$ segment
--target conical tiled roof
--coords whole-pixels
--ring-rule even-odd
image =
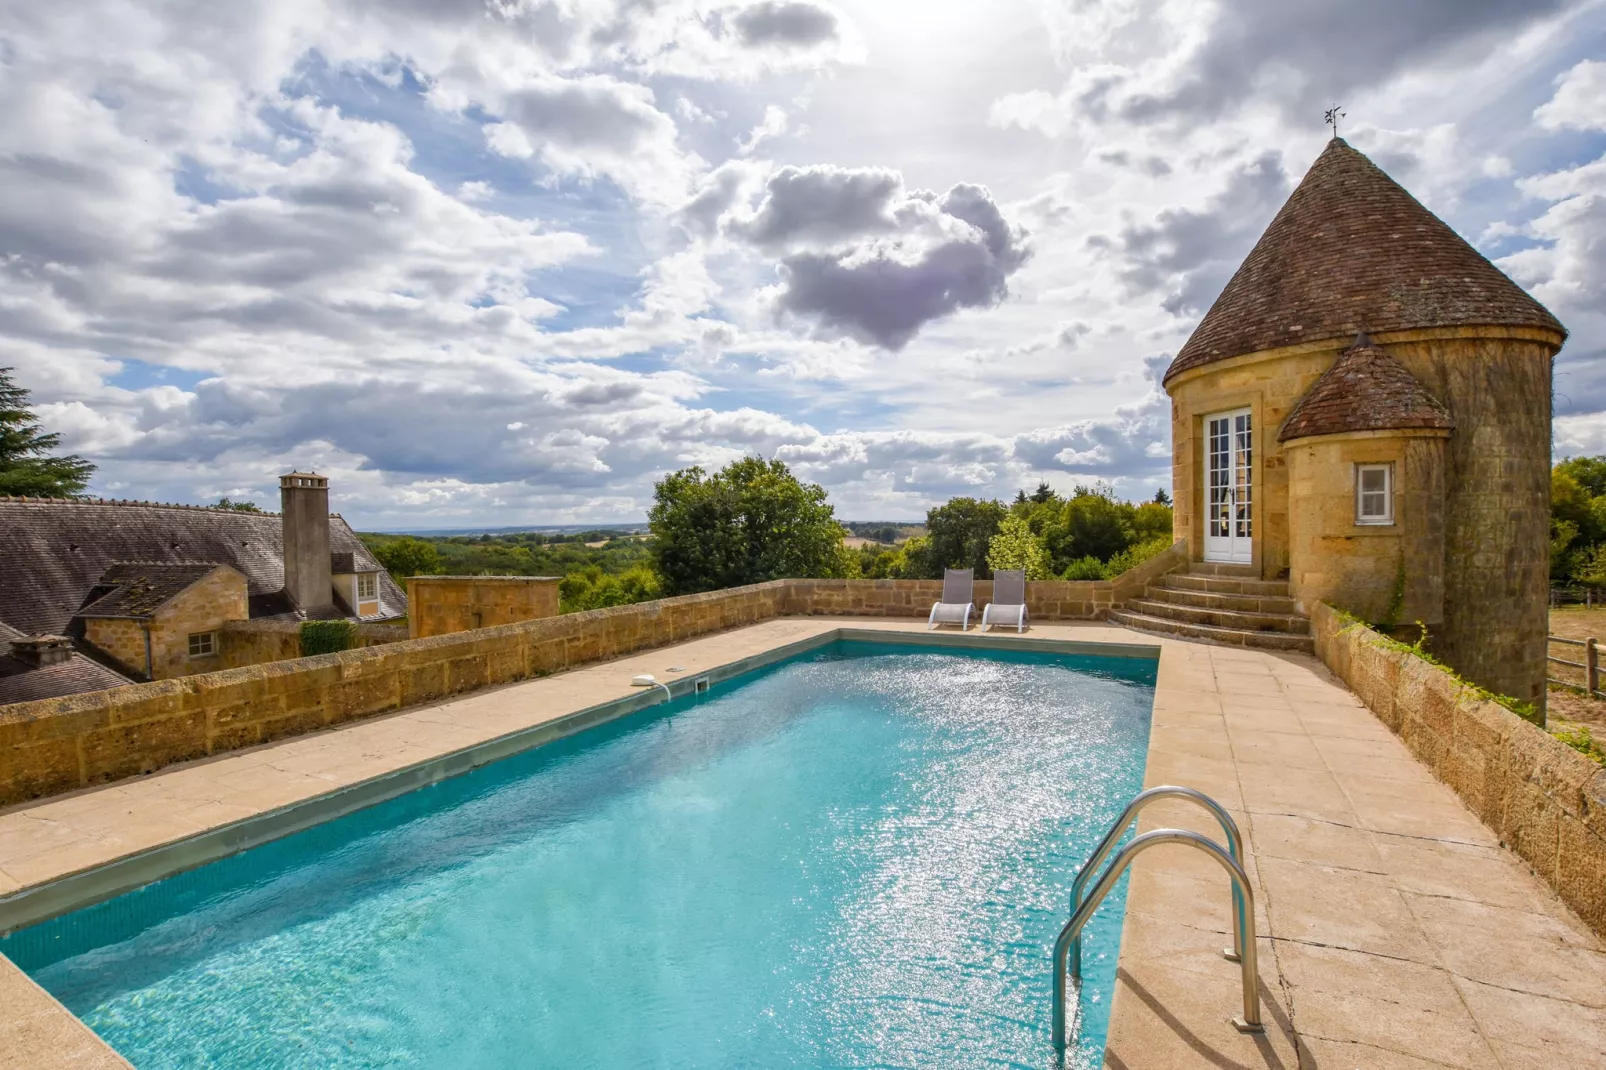
[[[1565,337],[1565,329],[1547,310],[1357,150],[1335,136],[1310,169],[1172,363],[1165,378],[1210,362],[1296,343],[1391,331],[1459,326],[1499,326],[1547,329]]]
[[[1413,429],[1453,429],[1454,421],[1446,407],[1433,397],[1406,367],[1363,334],[1335,360],[1294,408],[1277,435],[1280,442],[1319,435],[1361,431]]]

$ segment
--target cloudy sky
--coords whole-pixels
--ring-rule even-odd
[[[1324,107],[1345,104],[1344,134],[1553,309],[1573,332],[1557,371],[1556,453],[1606,452],[1606,9],[1603,0],[918,0],[70,0],[0,0],[0,365],[14,365],[48,425],[101,466],[92,490],[110,496],[205,503],[225,494],[275,504],[277,473],[297,466],[331,474],[336,507],[361,526],[386,529],[628,520],[644,516],[653,480],[667,470],[760,452],[825,485],[845,518],[914,518],[952,494],[1007,495],[1042,478],[1061,488],[1100,477],[1141,498],[1168,481],[1168,409],[1155,379],[1324,142]]]

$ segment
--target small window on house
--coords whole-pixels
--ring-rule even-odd
[[[1356,523],[1360,525],[1389,525],[1394,523],[1392,487],[1393,466],[1389,464],[1362,464],[1356,466]]]
[[[191,658],[205,657],[214,655],[217,651],[216,632],[207,632],[205,633],[193,633],[188,636],[188,653]]]
[[[377,573],[358,573],[356,578],[357,596],[358,601],[372,601],[377,599]]]

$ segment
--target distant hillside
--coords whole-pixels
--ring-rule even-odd
[[[605,524],[545,525],[525,525],[501,527],[443,528],[412,527],[405,529],[387,529],[372,533],[380,535],[412,535],[431,538],[442,537],[489,535],[493,537],[522,534],[564,535],[583,534],[600,538],[619,535],[644,534],[648,531],[646,520]]]

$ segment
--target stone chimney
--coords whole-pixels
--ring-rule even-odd
[[[285,590],[299,610],[310,614],[333,609],[329,525],[328,478],[314,474],[294,472],[281,476],[281,511],[282,517]]]
[[[11,657],[33,667],[44,667],[69,661],[73,653],[72,641],[68,637],[56,635],[34,635],[10,640]]]

